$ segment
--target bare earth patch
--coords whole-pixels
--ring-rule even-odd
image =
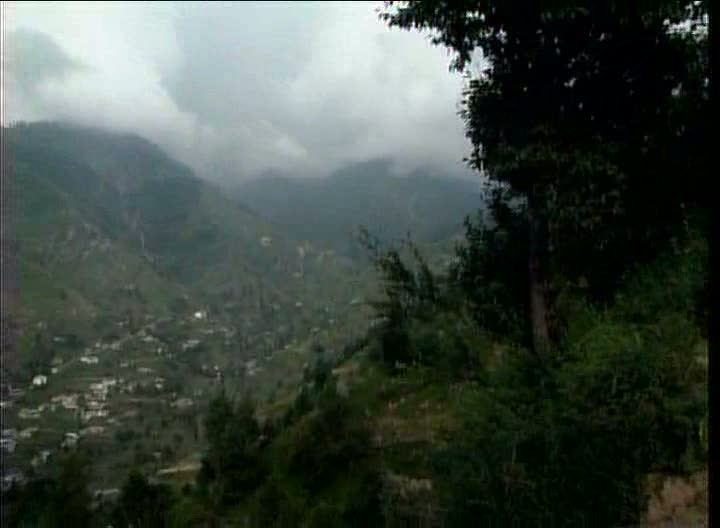
[[[693,474],[688,478],[658,475],[651,475],[648,480],[648,490],[650,494],[648,509],[643,519],[642,526],[647,528],[672,527],[703,527],[708,526],[708,478],[707,470]]]

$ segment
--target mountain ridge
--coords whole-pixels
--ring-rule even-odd
[[[236,202],[251,204],[253,210],[296,237],[310,239],[351,256],[359,255],[361,250],[353,239],[358,227],[363,226],[388,243],[410,236],[418,243],[432,243],[449,238],[462,231],[463,216],[471,215],[483,206],[478,183],[454,177],[447,177],[427,169],[414,171],[406,175],[395,175],[390,160],[373,160],[347,166],[323,178],[300,180],[276,174],[240,184],[232,190]]]

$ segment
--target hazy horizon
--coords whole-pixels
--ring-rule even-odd
[[[156,143],[170,155],[192,167],[202,177],[217,181],[239,182],[272,172],[294,177],[326,175],[349,164],[379,159],[393,159],[400,173],[426,167],[438,171],[469,175],[461,159],[470,151],[457,110],[463,83],[462,75],[448,71],[451,58],[445,49],[431,45],[426,35],[389,29],[376,16],[381,2],[172,3],[168,4],[113,3],[10,3],[4,3],[3,124],[18,121],[57,120],[137,134]]]

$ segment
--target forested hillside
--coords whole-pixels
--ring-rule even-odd
[[[221,191],[197,178],[190,171],[141,138],[64,125],[38,123],[3,130],[14,163],[15,227],[20,249],[18,257],[21,319],[56,326],[56,333],[70,333],[110,324],[108,320],[170,315],[175,309],[203,309],[228,322],[240,312],[249,332],[262,333],[285,322],[291,329],[295,319],[328,320],[334,311],[342,310],[357,294],[351,280],[326,280],[333,276],[346,278],[354,263],[303,240],[293,240],[244,208],[226,199]]]
[[[42,476],[52,472],[55,462],[77,438],[85,453],[92,453],[95,470],[90,487],[111,489],[134,466],[153,472],[193,458],[203,448],[196,424],[209,395],[222,383],[229,391],[250,391],[259,398],[288,391],[302,377],[302,365],[322,351],[333,358],[341,347],[361,335],[368,323],[362,300],[374,289],[368,264],[352,262],[329,249],[287,236],[163,153],[158,147],[139,137],[58,123],[32,123],[3,128],[3,142],[12,166],[12,230],[3,233],[16,250],[8,256],[17,271],[13,304],[3,302],[3,321],[16,330],[15,336],[3,336],[2,390],[6,476],[18,471]]]
[[[453,190],[462,235],[451,240],[454,230],[434,232],[450,213],[433,215],[428,205],[416,239],[363,228],[355,242],[373,268],[369,277],[350,267],[336,273],[316,271],[317,289],[307,295],[319,300],[325,285],[354,277],[353,292],[362,291],[369,320],[330,346],[320,340],[306,342],[303,362],[294,364],[295,374],[267,393],[221,382],[204,386],[207,405],[194,417],[199,448],[191,466],[176,465],[171,472],[136,463],[112,498],[90,500],[87,484],[101,468],[79,449],[60,454],[55,471],[8,491],[9,517],[17,526],[389,526],[694,526],[708,523],[709,402],[708,367],[710,166],[708,30],[707,3],[519,2],[456,3],[425,0],[386,3],[379,20],[392,28],[430,32],[432,42],[452,49],[454,70],[468,74],[460,114],[473,147],[467,163],[487,178],[480,211],[468,212]],[[201,293],[220,283],[205,270],[235,238],[196,230],[208,224],[193,216],[149,244],[161,264],[151,267],[163,281],[196,270]],[[358,221],[361,210],[337,222],[332,209],[317,212],[311,185],[275,180],[254,185],[268,200],[258,208],[279,213],[278,196],[298,196],[301,211],[314,219],[292,233],[334,245],[345,226]],[[336,201],[361,195],[360,177],[336,176],[317,185],[337,189]],[[218,200],[208,210],[232,210],[237,221],[217,225],[265,225],[252,213]],[[381,202],[380,228],[393,217],[401,226],[407,214]],[[406,194],[406,185],[436,187],[411,178],[392,185],[386,199]],[[482,74],[465,69],[480,50],[487,64]],[[285,210],[269,224],[275,228],[297,222]],[[237,247],[239,251],[263,233],[250,227]],[[187,230],[193,242],[172,238]],[[151,226],[150,209],[138,217]],[[209,256],[194,255],[205,242]]]
[[[327,177],[309,180],[284,178],[280,176],[261,177],[239,186],[237,193],[239,201],[253,205],[253,209],[296,238],[307,239],[355,257],[362,256],[362,248],[358,245],[356,235],[361,225],[389,243],[410,236],[418,242],[429,243],[440,241],[461,233],[463,217],[483,207],[479,181],[472,182],[431,170],[418,170],[406,175],[394,175],[391,162],[382,160],[351,165],[339,170]]]

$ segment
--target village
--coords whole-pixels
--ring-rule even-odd
[[[0,405],[4,414],[0,442],[4,463],[2,485],[4,489],[42,471],[58,453],[93,445],[106,445],[123,438],[123,431],[133,431],[139,424],[153,421],[142,415],[146,407],[151,406],[162,408],[162,415],[175,417],[198,413],[198,401],[224,381],[224,366],[198,361],[199,357],[212,356],[218,347],[224,350],[235,345],[236,330],[209,320],[206,310],[197,310],[180,320],[148,317],[145,325],[136,332],[114,340],[99,339],[92,345],[70,354],[56,354],[49,371],[36,373],[26,386],[3,384]],[[173,427],[153,431],[152,443],[161,444],[167,436],[174,434],[176,439],[195,434],[175,431],[178,427],[188,429],[189,419],[176,419]],[[256,359],[249,359],[241,363],[248,377],[253,377],[261,370]],[[168,327],[179,335],[189,335],[177,340],[168,337]],[[102,496],[109,493],[115,488],[99,488],[95,491]],[[159,449],[151,453],[153,460],[159,462]],[[189,441],[186,450],[176,450],[180,456],[193,447]],[[55,335],[54,344],[62,343],[63,337]]]
[[[222,386],[233,392],[274,393],[278,386],[293,386],[286,376],[299,375],[308,364],[306,353],[309,347],[298,339],[286,336],[292,327],[281,323],[275,331],[259,328],[252,334],[252,322],[244,321],[243,328],[236,328],[211,316],[206,308],[196,308],[180,316],[144,316],[142,326],[130,333],[127,319],[116,320],[115,327],[125,331],[120,336],[116,330],[79,349],[67,347],[63,336],[53,336],[52,345],[57,348],[48,370],[35,373],[26,385],[3,384],[0,405],[3,415],[0,445],[4,461],[2,483],[3,490],[48,471],[58,454],[79,449],[120,469],[139,464],[151,469],[160,478],[171,478],[179,467],[197,468],[202,438],[202,415],[207,398]],[[318,313],[324,323],[308,326],[306,342],[329,338],[335,326],[334,312],[324,306]],[[94,489],[102,497],[114,495],[124,471],[106,471]]]

